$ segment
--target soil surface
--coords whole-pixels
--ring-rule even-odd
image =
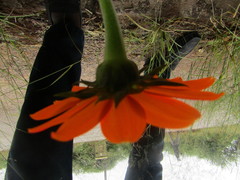
[[[0,41],[0,71],[1,69],[0,79],[1,100],[0,111],[1,115],[0,120],[0,150],[9,148],[9,147],[24,96],[30,70],[38,50],[41,44],[44,31],[49,28],[48,19],[46,14],[43,0],[0,0],[0,28],[1,32]],[[178,36],[182,33],[188,31],[197,31],[203,36],[203,40],[214,39],[217,35],[216,29],[220,30],[224,29],[223,26],[235,29],[240,27],[233,27],[231,21],[227,21],[228,18],[240,19],[238,11],[240,0],[158,0],[160,1],[152,0],[114,0],[117,12],[124,35],[131,35],[133,38],[126,38],[126,42],[129,58],[134,60],[141,68],[146,58],[142,52],[146,44],[134,41],[134,38],[146,35],[144,29],[151,29],[153,26],[153,20],[158,23],[157,26],[168,32],[172,33],[173,37]],[[95,72],[96,68],[103,58],[104,34],[101,16],[97,0],[82,0],[83,27],[86,40],[82,64],[83,70],[82,75],[82,79],[93,81],[95,78]],[[207,56],[207,52],[202,50],[201,42],[198,47],[182,61],[174,72],[173,76],[187,76],[191,63],[190,59],[193,57],[198,57],[203,59]],[[101,134],[99,127],[84,136],[77,138],[76,141],[89,141],[100,140],[104,138]],[[217,122],[210,123],[204,121],[200,121],[193,127],[198,128],[216,126]],[[224,24],[218,23],[221,19]]]
[[[162,24],[170,19],[172,21],[169,25],[174,24],[174,27],[184,31],[193,30],[202,31],[208,38],[212,38],[216,35],[212,28],[216,23],[214,17],[220,17],[224,19],[231,18],[239,11],[239,0],[160,0],[158,1],[154,0],[113,0],[120,19],[121,25],[123,29],[136,29],[138,26],[128,19],[130,17],[136,22],[145,26],[143,27],[149,27],[150,21],[143,17],[157,18],[161,25]],[[28,45],[41,43],[43,34],[48,27],[47,15],[44,4],[44,0],[0,0],[0,13],[8,18],[6,19],[15,25],[6,24],[2,27],[10,34],[13,35],[14,40],[16,40]],[[102,21],[97,0],[82,0],[81,7],[83,15],[83,28],[89,31],[95,31],[102,28]],[[225,24],[226,26],[230,26],[230,24]],[[229,23],[226,20],[225,23]]]

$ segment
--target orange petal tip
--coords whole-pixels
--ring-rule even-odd
[[[73,92],[77,92],[81,90],[86,89],[86,87],[74,86],[73,86],[71,91]]]
[[[70,141],[74,139],[72,138],[70,138],[66,135],[60,135],[56,132],[52,132],[51,134],[51,138],[57,141],[64,142]]]
[[[34,131],[34,128],[30,128],[26,131],[28,131],[28,133],[33,134],[31,133],[36,133],[38,132]]]

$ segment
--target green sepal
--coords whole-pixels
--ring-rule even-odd
[[[130,86],[140,78],[139,76],[137,67],[135,63],[131,61],[127,60],[125,61],[115,63],[109,62],[104,62],[98,66],[98,67],[96,75],[96,88],[102,88],[106,89],[107,92],[113,94],[126,88]]]
[[[99,92],[99,90],[95,88],[88,88],[81,90],[77,92],[71,92],[73,91],[59,93],[54,95],[56,97],[66,98],[71,97],[75,97],[81,99],[85,99],[90,98],[97,95]]]

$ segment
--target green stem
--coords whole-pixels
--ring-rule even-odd
[[[99,0],[99,2],[103,18],[105,29],[105,41],[104,62],[109,62],[111,61],[115,63],[127,60],[127,58],[122,37],[121,29],[119,25],[115,10],[112,3],[112,0]]]

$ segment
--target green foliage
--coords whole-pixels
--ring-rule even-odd
[[[215,31],[214,38],[205,42],[201,44],[202,51],[206,54],[204,59],[194,58],[191,69],[188,75],[189,79],[201,78],[202,77],[212,76],[217,79],[216,83],[210,89],[216,92],[225,92],[225,96],[219,100],[211,103],[205,103],[201,102],[197,104],[198,108],[202,109],[205,114],[208,114],[208,118],[211,119],[217,116],[219,124],[225,124],[236,123],[240,116],[240,75],[240,40],[239,21],[236,17],[229,19],[225,21],[219,17],[213,17],[212,21],[214,26],[212,31]],[[226,25],[229,20],[229,26]],[[203,36],[204,39],[204,33]]]
[[[112,168],[121,160],[127,157],[131,148],[129,144],[112,144],[108,142],[106,142],[107,144],[106,149],[107,147],[107,158],[105,159],[95,159],[95,142],[90,142],[86,143],[81,143],[77,144],[74,146],[73,159],[73,171],[76,173],[85,172],[83,173],[92,172],[101,172]]]
[[[130,150],[131,152],[131,145],[128,143],[117,144],[113,144],[109,142],[107,142],[107,150],[109,158],[118,161],[122,160],[128,157],[129,155]]]
[[[96,161],[95,160],[94,144],[88,143],[81,143],[83,144],[79,144],[75,145],[73,155],[73,166],[74,172],[82,171],[84,172],[88,172],[92,170],[90,169],[94,169],[95,171],[96,172],[101,171],[97,165]]]
[[[234,125],[232,126],[220,127],[204,129],[191,132],[185,132],[179,133],[180,137],[180,143],[179,148],[180,154],[188,156],[196,156],[210,161],[214,164],[221,166],[226,166],[230,162],[236,162],[240,155],[240,125]],[[173,154],[174,153],[171,145],[170,138],[166,135],[165,144],[165,150]],[[234,140],[239,142],[234,144]]]
[[[7,159],[8,151],[1,151],[0,154],[0,169],[6,168],[7,164]]]

